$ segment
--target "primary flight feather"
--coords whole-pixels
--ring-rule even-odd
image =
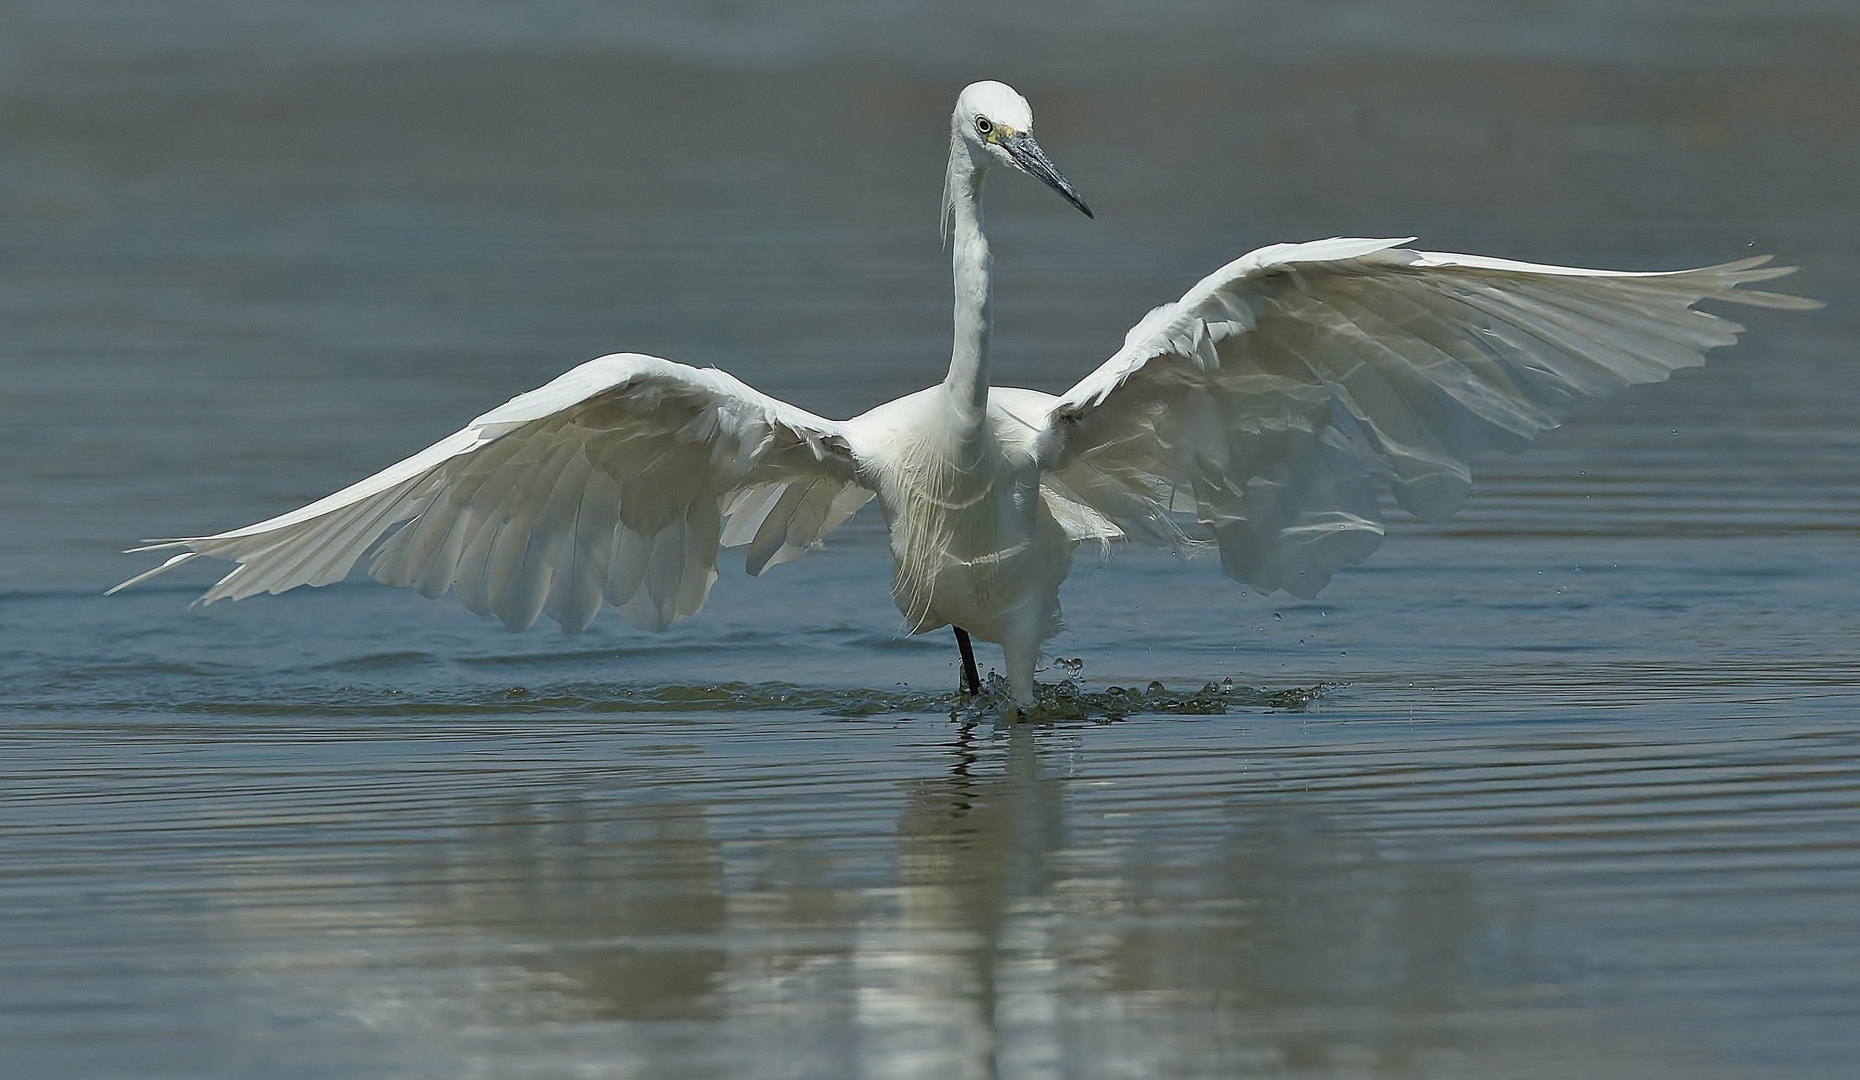
[[[1623,273],[1410,250],[1403,240],[1340,239],[1265,247],[1231,262],[1141,320],[1115,355],[1062,396],[989,385],[990,258],[981,216],[983,179],[996,167],[1036,176],[1089,216],[1090,210],[1033,139],[1031,107],[1007,85],[984,81],[963,89],[952,117],[944,209],[955,283],[955,340],[946,380],[846,421],[831,421],[757,392],[728,374],[632,353],[597,358],[495,409],[428,449],[311,505],[242,529],[134,548],[180,552],[112,592],[206,554],[239,563],[201,598],[204,603],[339,581],[366,555],[375,579],[437,597],[451,589],[472,609],[522,630],[543,614],[579,632],[609,603],[633,626],[657,631],[700,610],[715,579],[719,547],[744,546],[750,574],[801,555],[876,496],[891,534],[894,598],[912,634],[953,625],[967,654],[968,634],[999,643],[1015,702],[1030,706],[1040,645],[1060,630],[1058,591],[1079,541],[1124,539],[1168,548],[1209,539],[1232,578],[1310,598],[1342,567],[1369,556],[1383,536],[1376,491],[1385,485],[1404,509],[1433,521],[1454,513],[1470,489],[1470,461],[1486,447],[1515,450],[1562,419],[1571,400],[1661,379],[1735,339],[1740,325],[1691,307],[1701,299],[1797,309],[1815,302],[1740,287],[1791,273],[1760,258],[1670,273]]]

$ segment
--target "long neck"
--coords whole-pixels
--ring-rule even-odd
[[[947,210],[951,223],[954,294],[954,339],[950,367],[944,384],[953,403],[965,411],[974,410],[979,417],[988,400],[988,355],[991,326],[991,257],[983,228],[981,198],[984,172],[972,164],[965,149],[953,145],[946,185]]]

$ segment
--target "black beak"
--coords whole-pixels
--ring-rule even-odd
[[[1032,136],[1024,132],[1018,132],[1001,140],[1001,144],[1018,164],[1027,172],[1043,181],[1089,218],[1094,218],[1092,211],[1073,187],[1058,171]]]

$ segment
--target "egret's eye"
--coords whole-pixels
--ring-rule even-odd
[[[986,136],[993,130],[994,126],[992,122],[985,117],[977,116],[975,120],[975,126],[978,133]]]

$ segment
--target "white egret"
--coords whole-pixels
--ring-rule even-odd
[[[545,612],[570,633],[587,627],[605,600],[634,626],[657,631],[700,610],[715,578],[719,547],[744,545],[750,575],[803,554],[876,495],[890,532],[894,598],[910,634],[954,626],[974,690],[967,634],[1000,644],[1015,702],[1032,704],[1038,651],[1061,628],[1058,592],[1080,541],[1120,539],[1175,549],[1212,541],[1229,576],[1260,589],[1313,597],[1340,567],[1366,558],[1383,539],[1378,484],[1409,512],[1434,521],[1454,513],[1469,492],[1469,461],[1485,447],[1515,450],[1560,421],[1571,398],[1664,379],[1743,329],[1691,306],[1702,298],[1789,309],[1814,302],[1736,287],[1792,272],[1757,258],[1673,273],[1624,273],[1404,249],[1405,240],[1339,239],[1264,247],[1229,263],[1142,319],[1113,356],[1062,396],[990,385],[990,253],[982,224],[983,181],[995,168],[1031,174],[1089,216],[1091,211],[1034,140],[1030,105],[1006,84],[981,81],[962,90],[952,117],[943,213],[955,277],[954,344],[946,380],[845,421],[829,420],[759,393],[726,373],[628,352],[597,358],[491,411],[426,450],[313,504],[242,529],[133,549],[182,551],[123,587],[207,554],[239,563],[200,602],[335,583],[366,553],[375,579],[436,597],[452,589],[469,608],[524,629]]]

